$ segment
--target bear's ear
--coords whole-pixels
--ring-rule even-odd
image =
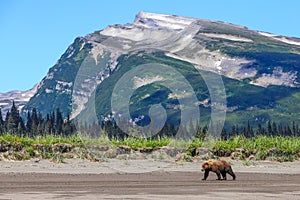
[[[214,160],[213,159],[209,159],[207,162],[207,163],[212,164],[214,163]]]

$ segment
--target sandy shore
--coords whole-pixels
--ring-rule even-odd
[[[73,159],[65,159],[65,163],[55,163],[48,160],[41,160],[36,163],[36,160],[22,161],[0,161],[0,173],[45,173],[68,174],[96,174],[119,173],[144,173],[158,171],[162,171],[169,172],[173,171],[188,172],[200,172],[202,161],[194,162],[178,162],[146,160],[131,160],[109,159],[104,162],[91,162],[87,160]],[[287,174],[300,174],[300,161],[289,162],[261,161],[245,162],[237,160],[232,160],[228,158],[224,158],[232,164],[234,171],[238,172],[253,173],[264,173]]]
[[[203,175],[200,171],[200,165],[202,161],[189,163],[185,162],[181,163],[145,160],[122,160],[112,159],[105,162],[91,162],[84,160],[66,160],[66,163],[53,163],[46,160],[42,160],[38,162],[28,161],[0,162],[0,199],[110,199],[197,199],[201,198],[212,199],[300,199],[300,165],[300,161],[283,163],[265,161],[250,163],[250,166],[245,166],[246,162],[230,160],[237,175],[237,181],[232,181],[230,175],[228,181],[215,181],[216,175],[211,173],[207,181],[201,181]]]

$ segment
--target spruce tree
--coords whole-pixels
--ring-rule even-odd
[[[158,135],[159,136],[163,137],[164,136],[169,136],[169,128],[167,123],[166,121],[163,127],[160,131]]]
[[[36,108],[34,108],[33,107],[31,116],[32,124],[31,136],[36,136],[38,131],[37,128],[38,130],[38,124],[39,124],[37,112]]]
[[[30,134],[32,130],[32,121],[31,116],[29,111],[27,112],[27,116],[26,131],[29,135]]]
[[[228,136],[225,128],[223,128],[221,132],[221,139],[223,140],[227,140],[228,138]]]
[[[53,133],[54,135],[55,132],[55,128],[56,130],[55,125],[55,115],[54,111],[52,111],[50,116],[50,120],[51,134]]]
[[[259,123],[258,126],[257,135],[263,135],[264,133],[262,125]]]
[[[278,134],[277,126],[275,120],[272,124],[272,131],[273,135],[272,133],[273,136],[277,136]]]
[[[4,123],[4,132],[8,132],[7,125],[8,119],[10,115],[10,111],[8,110],[6,114],[5,120]]]
[[[272,130],[272,126],[270,121],[269,119],[268,123],[267,127],[268,125],[267,130],[268,130],[267,134],[268,136],[272,136],[273,135]]]
[[[171,122],[169,126],[169,130],[170,134],[169,132],[170,136],[175,136],[177,131],[174,124]]]
[[[2,112],[0,107],[0,133],[1,135],[4,131],[4,121],[2,117]]]
[[[25,129],[24,130],[24,125],[23,120],[19,122],[17,130],[18,135],[21,137],[23,136]]]
[[[66,120],[64,124],[63,125],[63,132],[65,136],[68,136],[72,134],[72,129],[71,125],[70,116],[68,115]]]
[[[58,134],[62,133],[63,119],[62,114],[59,109],[60,108],[57,108],[56,113],[56,124],[55,122],[56,126],[56,133]]]
[[[289,126],[288,124],[287,126],[287,131],[286,136],[292,136],[292,131],[290,127]]]
[[[293,136],[296,136],[296,128],[295,121],[293,121],[292,126],[292,130]]]
[[[12,114],[8,115],[8,118],[6,122],[7,131],[11,134],[13,134],[17,133],[18,124],[16,124],[14,119],[12,115],[10,115]]]
[[[20,117],[19,112],[16,106],[14,101],[13,100],[13,104],[11,108],[10,112],[8,112],[7,117],[7,128],[8,132],[15,134],[18,132],[18,126],[20,122]]]
[[[3,125],[4,124],[4,120],[3,120],[1,108],[0,109],[0,124]]]
[[[53,132],[52,129],[53,128],[51,123],[50,116],[51,115],[47,114],[45,122],[44,134],[51,134]]]
[[[237,134],[236,126],[234,124],[231,129],[231,134],[230,132],[229,137],[235,137]]]

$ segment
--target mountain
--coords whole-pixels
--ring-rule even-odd
[[[58,108],[66,115],[71,114],[72,118],[83,119],[91,122],[105,120],[111,117],[129,116],[132,122],[141,125],[149,125],[151,116],[157,118],[157,126],[161,125],[159,121],[164,119],[177,125],[183,116],[187,122],[190,118],[198,118],[200,113],[200,121],[207,124],[210,119],[217,121],[225,119],[225,126],[229,127],[234,124],[245,124],[249,121],[253,123],[266,123],[269,119],[280,122],[286,122],[299,121],[300,109],[298,105],[300,98],[299,82],[300,58],[300,38],[275,35],[260,31],[251,30],[245,27],[224,22],[207,20],[178,16],[140,12],[136,17],[133,23],[113,25],[85,36],[76,38],[59,60],[49,71],[44,79],[39,83],[35,93],[21,111],[25,112],[35,107],[44,115]],[[165,111],[158,115],[163,107]],[[130,114],[125,110],[130,109]]]
[[[15,101],[15,105],[21,110],[28,102],[32,96],[36,93],[38,85],[37,87],[37,85],[32,88],[32,89],[25,91],[21,91],[17,90],[4,93],[0,93],[0,107],[2,112],[2,116],[4,120],[5,119],[6,112],[10,110],[13,103],[13,101]]]

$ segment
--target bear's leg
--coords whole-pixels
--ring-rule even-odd
[[[216,171],[216,172],[218,179],[216,180],[221,180],[221,174],[219,170]]]
[[[224,181],[225,180],[227,179],[226,176],[226,171],[222,171],[221,173]]]
[[[209,170],[205,170],[204,177],[202,180],[206,180],[209,174]]]
[[[233,171],[232,168],[229,168],[228,173],[229,174],[233,177],[233,180],[237,179],[236,178],[236,176]]]

